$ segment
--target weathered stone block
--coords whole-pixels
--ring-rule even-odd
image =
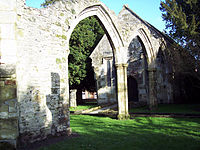
[[[9,113],[12,113],[17,111],[15,107],[13,107],[9,106]]]
[[[0,106],[0,118],[8,118],[8,105],[2,104]]]
[[[13,140],[17,138],[18,132],[17,125],[18,127],[17,123],[17,119],[0,119],[0,140]]]
[[[0,95],[0,103],[1,103],[7,100],[11,99],[15,99],[16,97],[16,87],[14,86],[9,86],[11,85],[8,86],[0,87],[0,92],[1,90]]]
[[[0,118],[7,119],[9,117],[8,112],[0,112]]]

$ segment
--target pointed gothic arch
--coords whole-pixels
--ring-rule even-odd
[[[74,29],[79,22],[84,19],[88,17],[93,16],[97,17],[97,18],[102,25],[103,28],[106,33],[110,43],[113,49],[114,55],[117,63],[116,53],[122,48],[120,47],[124,47],[124,44],[120,34],[113,20],[110,15],[106,10],[103,5],[99,4],[98,5],[94,5],[87,7],[80,12],[75,18],[71,24],[70,28],[68,32],[68,36],[69,38],[67,40],[67,48],[69,51],[69,43],[71,35]]]
[[[139,37],[139,38],[143,44],[146,51],[147,57],[148,66],[154,67],[154,64],[152,65],[153,62],[156,57],[155,56],[155,50],[153,49],[152,42],[150,38],[147,33],[148,33],[145,28],[141,27],[139,28],[134,31],[133,32],[132,36],[129,38],[128,43],[132,43],[131,42],[135,37]]]
[[[124,44],[121,36],[111,16],[107,10],[105,9],[103,5],[99,4],[95,5],[93,5],[85,8],[77,15],[71,24],[68,32],[67,45],[67,50],[69,50],[69,43],[71,35],[74,29],[79,22],[84,19],[91,16],[95,16],[99,20],[102,25],[107,36],[113,51],[115,62],[117,73],[117,87],[118,113],[118,118],[120,119],[124,119],[129,118],[128,109],[128,104],[127,87],[126,70],[127,66],[124,62],[124,59],[122,55],[123,53],[124,48]]]

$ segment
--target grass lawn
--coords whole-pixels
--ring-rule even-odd
[[[148,106],[146,106],[138,108],[132,108],[128,111],[132,113],[138,112],[142,113],[140,112],[149,113],[149,112],[156,113],[174,113],[191,114],[200,114],[200,104],[162,104],[158,105],[158,106],[157,110],[150,111],[148,108]]]
[[[41,148],[41,150],[200,150],[200,118],[157,118],[145,117],[136,118],[132,120],[121,121],[103,117],[98,117],[82,115],[71,115],[71,127],[73,131],[81,135],[78,137],[71,138],[50,146]]]
[[[84,110],[90,109],[98,106],[96,105],[78,105],[76,108],[72,107],[71,106],[70,111]]]

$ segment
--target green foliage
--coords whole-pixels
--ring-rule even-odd
[[[70,44],[69,65],[69,76],[70,86],[74,88],[75,88],[80,85],[81,81],[84,84],[81,84],[87,86],[91,86],[91,82],[94,77],[93,75],[93,71],[91,67],[91,61],[89,58],[89,56],[98,43],[99,41],[102,37],[104,33],[103,29],[98,21],[95,17],[88,17],[80,22],[76,27],[73,32],[70,39]],[[85,84],[89,83],[89,85]]]
[[[162,15],[163,19],[166,23],[166,30],[165,32],[179,44],[183,47],[178,49],[171,52],[173,59],[172,63],[175,71],[174,80],[175,78],[175,86],[177,86],[177,89],[181,89],[180,91],[176,91],[180,96],[175,99],[180,99],[185,101],[190,101],[199,102],[199,96],[198,92],[200,89],[200,32],[200,0],[166,0],[161,3],[160,11],[162,11]]]
[[[78,133],[79,136],[73,137],[51,145],[41,148],[41,150],[65,150],[63,149],[72,150],[134,150],[197,150],[200,148],[199,140],[200,141],[200,118],[193,119],[179,118],[161,118],[149,117],[145,118],[143,117],[135,118],[131,120],[122,121],[103,117],[98,117],[82,115],[70,115],[70,125],[73,133]]]
[[[160,9],[163,13],[162,12],[162,16],[166,23],[166,31],[170,37],[171,37],[177,41],[177,42],[182,44],[182,46],[190,50],[190,53],[194,56],[200,58],[200,7],[200,1],[198,0],[165,0],[165,2],[161,2],[161,6]]]
[[[59,0],[44,0],[46,1],[42,4],[41,5],[41,6],[46,7],[55,3],[57,1],[61,1]]]

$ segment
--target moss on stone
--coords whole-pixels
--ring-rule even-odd
[[[56,35],[56,37],[66,40],[67,40],[67,36],[63,35]]]
[[[65,21],[66,25],[69,25],[69,20],[67,18]]]
[[[73,9],[71,9],[72,14],[76,14],[76,11]]]
[[[66,58],[64,56],[62,59],[63,64],[64,63],[66,62]]]
[[[56,58],[56,63],[58,64],[62,63],[61,59],[60,58]]]
[[[63,35],[60,37],[65,40],[67,40],[67,36]]]
[[[21,37],[25,36],[24,35],[23,31],[21,30],[23,29],[18,29],[17,34]]]
[[[61,79],[60,82],[63,83],[64,83],[64,79]]]
[[[55,25],[57,26],[61,26],[61,23],[60,22],[56,22]]]
[[[62,69],[62,65],[60,63],[59,68],[60,69]]]

